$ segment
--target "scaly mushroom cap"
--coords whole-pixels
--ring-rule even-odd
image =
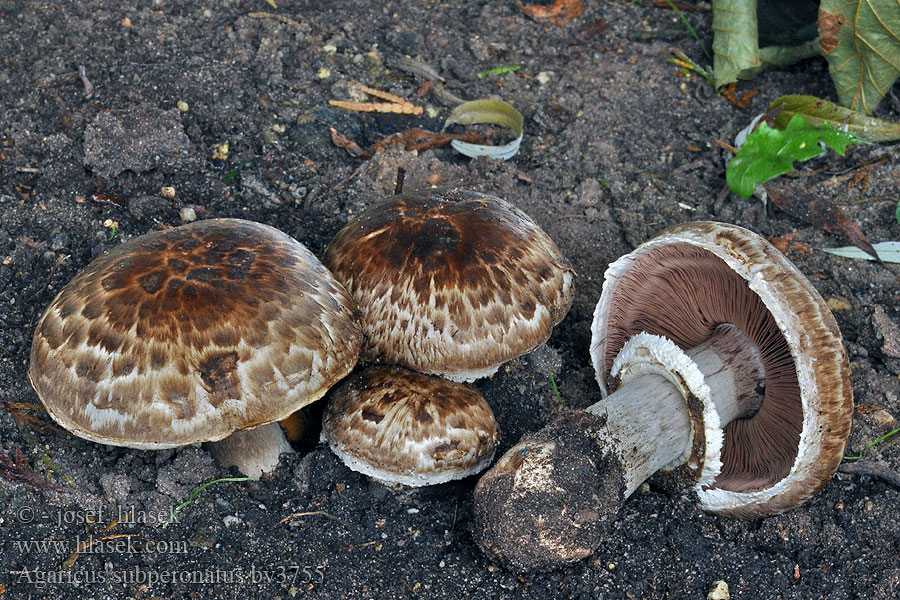
[[[755,415],[730,422],[723,430],[707,425],[700,456],[694,457],[703,464],[694,489],[704,510],[742,516],[771,514],[794,508],[819,490],[831,478],[842,458],[850,431],[853,408],[849,366],[838,327],[826,304],[802,273],[766,240],[739,226],[701,221],[672,227],[610,265],[594,318],[591,352],[603,396],[614,382],[609,375],[614,359],[628,340],[640,331],[667,337],[685,350],[704,342],[716,327],[727,322],[736,326],[756,344],[765,368],[765,399]]]
[[[499,431],[492,411],[482,396],[469,386],[395,367],[377,367],[355,375],[341,384],[331,395],[323,420],[323,438],[348,467],[380,481],[411,486],[431,485],[469,476],[486,468],[492,459],[499,439]]]
[[[469,381],[495,373],[499,365],[537,347],[548,339],[553,326],[565,316],[574,298],[573,271],[551,239],[529,217],[505,201],[487,194],[454,190],[425,195],[410,195],[391,198],[376,204],[348,223],[333,239],[323,261],[349,289],[362,313],[364,335],[363,358],[376,362],[396,364],[459,381]]]
[[[136,448],[164,448],[224,438],[235,431],[279,420],[321,396],[354,368],[362,335],[350,295],[302,244],[272,227],[235,218],[202,221],[133,238],[93,261],[58,293],[37,324],[33,340],[29,378],[51,416],[70,432],[93,441]]]

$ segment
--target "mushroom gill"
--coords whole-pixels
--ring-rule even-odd
[[[749,416],[732,421],[724,428],[723,467],[715,482],[715,487],[740,492],[748,492],[769,487],[787,475],[796,458],[802,424],[802,407],[796,369],[790,350],[774,319],[758,295],[751,290],[743,278],[712,253],[689,244],[670,244],[655,248],[639,257],[619,280],[609,314],[605,358],[607,375],[618,352],[632,336],[642,331],[666,337],[682,348],[691,348],[708,339],[716,328],[724,324],[732,324],[742,331],[758,348],[765,370],[765,398],[759,410]]]

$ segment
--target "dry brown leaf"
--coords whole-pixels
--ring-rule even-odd
[[[331,126],[329,129],[332,142],[335,146],[345,149],[351,156],[356,157],[368,158],[365,151],[355,142],[343,134],[339,132]]]
[[[745,109],[750,108],[750,99],[760,93],[758,90],[751,90],[746,92],[739,98],[737,97],[735,92],[736,88],[736,83],[732,83],[721,90],[721,95],[740,108]]]
[[[11,481],[21,483],[41,494],[43,490],[53,490],[59,492],[72,491],[64,487],[56,485],[48,481],[40,474],[34,471],[21,449],[15,448],[13,452],[13,458],[0,454],[0,475]]]
[[[777,183],[769,182],[764,187],[769,199],[780,209],[789,215],[811,224],[820,229],[842,236],[852,244],[879,260],[876,252],[861,229],[843,213],[839,207],[830,202],[803,193],[803,187],[795,183]]]
[[[392,147],[401,146],[407,151],[421,151],[446,145],[452,141],[457,140],[473,143],[484,143],[485,139],[483,135],[476,133],[455,134],[429,131],[418,128],[413,128],[384,137],[364,150],[357,144],[331,126],[330,130],[332,142],[337,146],[344,149],[354,157],[368,159],[377,153]]]
[[[549,6],[535,5],[523,5],[521,0],[516,0],[517,5],[527,16],[536,20],[547,19],[551,24],[559,26],[568,24],[576,17],[583,13],[583,8],[581,0],[555,0],[553,4]]]

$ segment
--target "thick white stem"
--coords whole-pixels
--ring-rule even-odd
[[[691,415],[681,387],[675,383],[689,371],[699,374],[707,386],[719,417],[719,428],[733,420],[754,414],[761,403],[765,375],[762,360],[754,344],[737,328],[731,325],[723,325],[705,342],[685,352],[678,350],[669,341],[667,349],[650,359],[644,352],[625,359],[642,363],[637,374],[629,378],[614,393],[586,410],[607,419],[607,449],[616,455],[625,472],[625,498],[634,492],[647,478],[660,469],[672,470],[690,458],[693,435]]]
[[[682,463],[689,457],[691,442],[691,420],[682,395],[676,386],[664,377],[656,374],[646,374],[633,379],[602,401],[588,408],[588,412],[606,416],[609,436],[607,448],[615,454],[623,467],[625,475],[625,497],[629,496],[652,474],[668,465]]]
[[[721,428],[733,420],[755,414],[763,400],[765,371],[762,359],[757,348],[747,336],[735,326],[728,324],[719,327],[707,341],[686,352],[703,373],[705,381],[710,388],[712,399],[718,412]]]
[[[227,438],[210,444],[210,451],[221,466],[225,468],[236,466],[240,472],[254,480],[258,480],[262,475],[272,473],[276,467],[281,454],[293,452],[278,423],[271,423],[252,429],[237,431]]]

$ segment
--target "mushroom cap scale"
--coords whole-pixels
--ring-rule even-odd
[[[431,485],[462,478],[481,471],[489,465],[499,440],[499,431],[490,407],[479,393],[467,385],[397,367],[376,367],[352,376],[332,392],[324,417],[322,437],[348,467],[380,481],[411,486]]]
[[[630,337],[642,331],[669,338],[682,348],[691,348],[704,341],[716,326],[729,322],[742,330],[758,346],[766,373],[765,400],[754,416],[732,421],[723,430],[706,427],[706,461],[694,490],[703,509],[740,516],[777,513],[797,506],[823,486],[839,465],[848,439],[852,415],[852,396],[848,363],[837,324],[821,297],[797,268],[765,240],[738,226],[705,222],[674,226],[610,265],[594,320],[591,351],[598,382],[604,395],[612,381],[609,376],[614,358]],[[721,444],[721,455],[714,449]]]
[[[574,299],[574,273],[554,242],[525,214],[502,199],[487,194],[453,190],[424,195],[409,195],[390,198],[375,205],[352,220],[338,233],[327,250],[324,262],[349,289],[361,310],[364,332],[363,358],[375,362],[402,365],[422,372],[441,375],[461,382],[493,374],[499,365],[533,349],[548,340],[552,327],[564,317]]]
[[[162,448],[222,439],[234,432],[279,420],[320,397],[355,366],[362,336],[350,294],[302,244],[270,226],[236,219],[212,219],[148,234],[127,241],[92,262],[60,291],[38,322],[33,338],[29,379],[51,416],[66,429],[94,442],[138,448]]]

